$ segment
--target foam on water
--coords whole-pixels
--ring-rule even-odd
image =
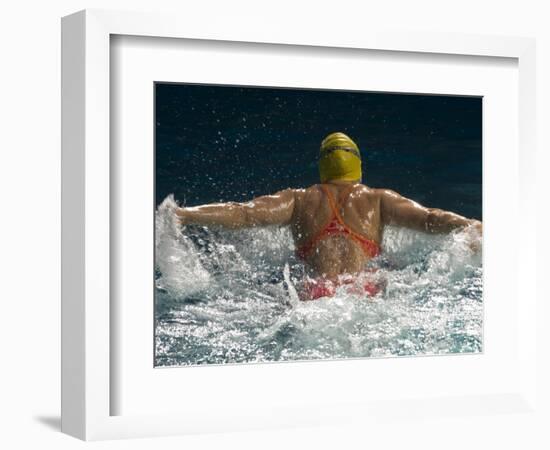
[[[342,287],[334,297],[304,303],[298,300],[297,290],[304,273],[303,267],[294,255],[294,245],[289,229],[277,227],[234,231],[195,226],[179,227],[172,212],[176,205],[171,195],[157,209],[156,220],[156,364],[165,366],[213,363],[225,363],[453,353],[482,351],[482,276],[481,253],[471,250],[471,242],[481,239],[470,230],[443,235],[430,235],[392,227],[386,229],[382,246],[383,254],[372,263],[378,268],[377,275],[387,280],[387,290],[375,297],[349,294]]]

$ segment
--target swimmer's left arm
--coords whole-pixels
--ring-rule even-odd
[[[478,231],[482,232],[482,223],[476,220],[467,218],[452,212],[443,210],[436,208],[427,208],[390,190],[381,190],[380,195],[380,207],[383,224],[402,226],[422,231],[433,233],[443,233],[452,231],[453,229],[471,226]]]
[[[243,203],[232,202],[211,204],[193,207],[179,208],[175,212],[181,224],[218,225],[233,229],[269,225],[284,225],[289,224],[293,216],[295,200],[295,190],[287,189],[274,194],[258,197],[249,202]]]

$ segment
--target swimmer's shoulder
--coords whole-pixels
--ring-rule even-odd
[[[392,189],[384,188],[376,188],[372,190],[372,194],[379,202],[383,202],[386,204],[392,204],[399,201],[403,200],[405,198],[400,194]]]
[[[391,189],[371,187],[361,184],[355,188],[353,192],[359,194],[371,197],[372,198],[377,198],[379,199],[385,197],[399,197],[399,194]]]
[[[294,195],[295,201],[300,203],[305,202],[311,202],[315,198],[320,198],[321,194],[321,191],[319,187],[319,183],[311,186],[303,188],[296,188],[292,189]]]
[[[384,196],[393,195],[399,195],[390,189],[370,187],[364,184],[358,183],[353,188],[350,193],[353,198],[361,198],[378,199]],[[319,184],[315,184],[308,187],[302,188],[290,188],[284,191],[292,192],[296,200],[302,200],[322,197],[323,194]]]
[[[294,197],[295,203],[299,209],[316,209],[319,205],[323,204],[323,198],[324,194],[320,187],[320,183],[306,187],[302,188],[297,188],[291,189],[293,193]]]
[[[308,187],[302,188],[297,188],[291,189],[294,193],[295,196],[300,197],[304,197],[309,196],[313,194],[318,194],[321,192],[319,184],[315,184]]]
[[[309,197],[309,196],[313,191],[310,186],[309,188],[287,188],[276,192],[271,196],[288,199],[292,198],[295,202],[300,202]]]
[[[375,188],[359,183],[355,185],[351,192],[352,198],[367,198],[371,199],[373,198],[377,198],[380,194],[381,189]]]
[[[375,204],[379,207],[384,199],[390,199],[396,197],[400,195],[390,189],[382,188],[371,187],[363,184],[358,184],[353,190],[350,196],[352,201],[359,205],[365,206],[371,209]]]
[[[306,199],[310,200],[316,198],[323,198],[323,192],[321,188],[321,184],[315,184],[305,188],[290,189],[297,200],[302,200]],[[372,197],[378,196],[382,189],[372,188],[366,185],[358,183],[359,184],[354,185],[352,191],[351,189],[350,195],[355,198],[363,197],[367,196]]]

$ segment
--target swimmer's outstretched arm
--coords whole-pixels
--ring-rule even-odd
[[[390,190],[381,190],[380,195],[380,207],[383,224],[401,226],[432,233],[442,233],[449,232],[457,228],[473,226],[481,232],[482,228],[481,222],[474,219],[469,219],[455,213],[435,208],[427,208]]]
[[[217,203],[193,207],[179,208],[175,212],[181,224],[218,225],[229,228],[240,228],[270,225],[285,225],[290,223],[294,211],[295,197],[295,190],[287,189],[274,194],[258,197],[249,202],[243,203],[230,202],[226,203]]]

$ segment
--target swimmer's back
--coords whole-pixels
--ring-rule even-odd
[[[337,210],[346,227],[379,245],[382,237],[380,214],[380,197],[377,189],[372,189],[362,184],[330,183],[324,185],[337,203],[341,202]],[[369,258],[358,243],[345,234],[335,234],[318,241],[308,256],[308,263],[314,273],[333,277],[343,273],[353,273],[360,272]],[[333,211],[331,207],[330,200],[321,185],[314,185],[306,189],[296,191],[294,212],[292,222],[292,229],[297,248],[309,244],[318,235],[333,217]]]

